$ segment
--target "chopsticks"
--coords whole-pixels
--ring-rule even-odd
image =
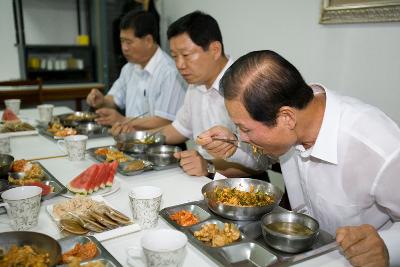
[[[231,139],[219,138],[213,137],[212,140],[215,141],[220,141],[224,142],[229,143],[237,147],[239,147],[240,140],[239,142],[239,140]]]
[[[27,159],[27,161],[33,161],[44,160],[48,159],[61,158],[69,156],[65,154],[65,155],[50,156],[48,157],[39,157],[35,158]]]

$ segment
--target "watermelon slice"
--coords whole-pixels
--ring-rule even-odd
[[[113,184],[114,177],[118,166],[118,161],[114,161],[111,163],[109,163],[109,166],[111,170],[107,178],[107,181],[106,186],[111,187]]]
[[[98,170],[98,166],[96,165],[92,165],[87,169],[77,176],[72,180],[68,183],[67,188],[72,192],[86,195],[87,194],[93,192],[93,189],[91,188],[92,184],[92,180],[93,174],[95,174]]]
[[[90,194],[98,190],[99,186],[98,185],[98,176],[101,169],[101,165],[100,167],[99,164],[95,164],[95,165],[90,166],[93,167],[94,171],[90,174],[90,179],[91,181],[89,187],[89,191],[88,193]]]
[[[5,121],[20,121],[20,120],[12,110],[8,108],[7,108],[3,111],[2,120]]]
[[[102,170],[99,179],[99,184],[100,188],[105,188],[107,180],[108,174],[109,176],[110,169],[109,164],[105,162],[106,163],[101,163],[102,167]]]

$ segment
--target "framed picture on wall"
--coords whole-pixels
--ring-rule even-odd
[[[320,24],[330,24],[353,23],[387,22],[391,22],[400,21],[400,0],[322,0],[322,6],[321,11]]]

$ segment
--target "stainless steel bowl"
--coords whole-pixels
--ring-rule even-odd
[[[64,126],[71,127],[76,127],[80,124],[90,122],[94,122],[95,118],[99,117],[96,113],[90,112],[76,111],[76,112],[59,115],[55,117],[55,120],[59,119],[59,120]]]
[[[176,163],[179,161],[172,155],[176,152],[178,152],[182,151],[180,147],[175,146],[165,145],[161,145],[159,146],[155,146],[148,148],[147,152],[148,160],[154,164],[155,166],[162,167],[172,164]]]
[[[56,266],[59,262],[61,258],[61,248],[59,244],[56,240],[49,236],[41,233],[36,232],[24,231],[14,231],[10,232],[4,232],[0,233],[0,248],[3,249],[3,252],[6,253],[12,245],[20,246],[27,245],[32,246],[40,252],[45,252],[49,253],[50,262],[49,266]]]
[[[160,133],[155,133],[153,136],[151,132],[145,131],[137,131],[130,133],[124,133],[114,137],[116,141],[116,145],[118,149],[127,152],[134,153],[138,154],[145,153],[148,148],[154,146],[163,145],[165,142],[165,136]],[[154,142],[150,142],[146,144],[142,142],[146,141],[146,137],[148,139],[152,139],[154,138]]]
[[[236,220],[256,220],[265,214],[272,211],[279,203],[282,197],[283,192],[277,187],[267,182],[249,178],[228,178],[230,179],[225,179],[213,181],[203,186],[202,193],[206,201],[209,208],[215,213],[225,218]],[[264,191],[266,194],[273,195],[275,201],[271,205],[250,207],[232,206],[217,202],[214,196],[214,189],[218,187],[239,188],[245,191],[249,191],[251,186],[254,186],[254,191]]]
[[[87,122],[85,123],[79,124],[76,128],[80,134],[82,134],[90,136],[96,134],[103,134],[107,133],[108,130],[107,127],[105,127],[94,122]]]
[[[14,160],[14,157],[10,155],[6,154],[0,154],[0,178],[7,178],[8,172],[10,171],[12,164]]]
[[[262,233],[266,243],[272,247],[278,250],[290,253],[298,253],[306,250],[312,247],[312,246],[317,239],[319,234],[319,225],[317,221],[308,215],[289,211],[284,212],[274,212],[264,215],[261,220]],[[292,223],[307,227],[308,233],[304,233],[304,230],[298,231],[298,233],[293,233],[293,229],[289,235],[288,232],[289,228],[287,223]],[[281,230],[277,232],[276,227],[271,227],[273,223],[285,223]],[[282,233],[286,231],[286,234]]]

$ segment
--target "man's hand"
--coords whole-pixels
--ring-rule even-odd
[[[207,168],[207,161],[195,150],[188,150],[186,151],[178,152],[174,153],[174,157],[178,159],[180,159],[180,165],[185,172],[189,175],[194,176],[207,176],[208,173]]]
[[[115,136],[119,135],[123,133],[127,133],[135,131],[135,126],[128,118],[124,120],[126,121],[118,122],[117,122],[112,126],[111,131],[112,135]]]
[[[228,158],[233,155],[236,151],[237,147],[233,144],[228,142],[220,141],[213,140],[213,138],[228,140],[237,140],[237,137],[228,129],[222,126],[215,126],[204,132],[199,135],[196,140],[196,143],[201,146],[211,155],[216,158],[220,158],[224,159]]]
[[[337,229],[336,236],[336,241],[342,248],[346,257],[353,266],[385,267],[389,266],[389,257],[386,246],[374,227],[370,225],[363,225],[359,226],[343,227]]]
[[[119,113],[119,112],[114,109],[108,108],[102,108],[97,110],[96,109],[96,114],[100,115],[99,116],[95,121],[100,124],[103,125],[112,125],[116,123],[116,122],[120,122],[124,120],[126,118]]]
[[[87,96],[86,100],[89,106],[96,108],[97,108],[101,107],[104,103],[104,95],[97,89],[93,88],[89,94]]]

